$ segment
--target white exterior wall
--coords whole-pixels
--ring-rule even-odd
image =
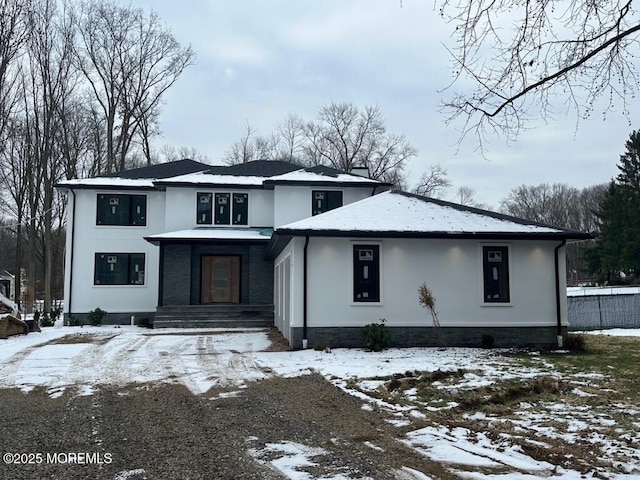
[[[335,191],[343,191],[343,206],[371,196],[374,187],[341,187],[338,185],[334,186],[300,186],[276,185],[274,189],[274,226],[277,227],[312,216],[312,190]]]
[[[73,194],[68,191],[68,209],[65,269],[65,313],[86,313],[99,307],[109,313],[132,312],[147,312],[155,310],[157,305],[159,258],[159,248],[146,241],[143,237],[164,231],[165,215],[164,192],[150,191],[108,191],[108,193],[137,194],[147,194],[147,225],[143,227],[123,226],[96,226],[96,204],[97,194],[104,191],[80,189],[75,191],[75,224],[72,217],[73,207]],[[94,285],[95,252],[116,253],[145,253],[145,285]],[[73,266],[71,266],[71,254],[72,234],[73,236]],[[69,297],[71,280],[73,284],[73,293]],[[70,297],[72,304],[68,305]],[[72,226],[76,232],[71,231]]]
[[[303,327],[304,303],[304,238],[297,237],[293,239],[274,261],[275,270],[274,277],[274,293],[275,321],[276,325],[287,339],[291,341],[290,327]],[[290,281],[288,282],[289,288],[289,294],[285,293],[286,277],[285,266],[289,266]],[[288,312],[288,318],[285,317]]]
[[[560,242],[513,241],[509,242],[481,242],[474,240],[398,239],[372,240],[311,237],[308,251],[308,327],[362,326],[385,318],[389,326],[429,326],[433,323],[429,312],[418,304],[418,286],[424,281],[435,296],[439,321],[442,327],[489,326],[495,327],[530,326],[556,326],[556,311],[554,249]],[[376,243],[380,244],[381,286],[381,304],[353,303],[353,243]],[[510,262],[510,301],[508,305],[482,303],[482,245],[508,245]],[[565,288],[563,254],[560,258],[561,290]],[[563,324],[566,324],[566,300],[563,304]]]
[[[208,193],[249,193],[249,203],[248,226],[263,227],[273,227],[273,190],[248,190],[228,188],[217,189],[192,187],[188,188],[178,187],[167,187],[166,192],[166,218],[165,223],[167,232],[189,229],[206,226],[197,224],[197,193],[201,192]],[[242,228],[237,225],[233,225],[232,228]]]

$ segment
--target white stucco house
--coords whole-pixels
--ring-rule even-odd
[[[108,323],[129,323],[132,317],[149,320],[155,328],[183,326],[276,326],[296,349],[328,344],[334,347],[362,345],[361,327],[385,319],[396,346],[437,345],[429,314],[418,304],[418,285],[426,283],[435,296],[442,333],[448,345],[473,346],[554,346],[567,330],[564,245],[589,235],[388,189],[390,185],[363,176],[323,167],[304,168],[285,162],[259,161],[227,167],[214,167],[186,160],[121,172],[114,176],[64,181],[58,185],[68,193],[64,318],[84,318],[96,307],[106,311]]]

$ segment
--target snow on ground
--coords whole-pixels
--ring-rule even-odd
[[[276,375],[290,377],[318,372],[347,392],[362,399],[364,409],[380,409],[388,413],[390,422],[402,429],[401,441],[431,460],[449,465],[448,471],[460,478],[479,480],[610,478],[618,480],[640,478],[640,410],[637,405],[622,402],[600,405],[578,404],[587,401],[597,393],[605,376],[579,372],[561,378],[571,383],[568,393],[578,400],[575,404],[563,399],[532,404],[523,401],[510,415],[479,412],[452,416],[442,424],[430,419],[457,406],[465,396],[499,382],[561,376],[543,356],[531,355],[528,362],[518,362],[498,350],[450,348],[445,350],[434,348],[391,349],[376,353],[355,349],[337,349],[330,351],[265,352],[269,342],[266,331],[259,329],[233,330],[170,329],[152,330],[129,326],[67,327],[56,325],[37,333],[0,340],[0,386],[28,391],[36,387],[45,387],[53,398],[68,390],[80,395],[89,395],[101,384],[120,385],[151,382],[182,383],[198,396],[215,387],[218,396],[238,396],[248,383]],[[317,447],[295,443],[283,439],[281,443],[268,444],[261,449],[249,448],[249,455],[293,480],[313,478],[304,467],[322,462],[328,451]],[[574,468],[535,459],[530,453],[537,448],[552,451],[570,452],[571,448],[592,450],[598,458],[611,459],[608,467],[586,465]],[[394,376],[416,383],[418,372],[436,372],[440,376],[429,384],[443,399],[434,403],[422,401],[416,384],[400,390],[397,397],[380,396],[380,389]],[[424,473],[405,467],[392,473],[397,479],[430,479]],[[588,333],[640,337],[640,330],[610,330]],[[344,479],[353,478],[343,471],[323,478]],[[560,459],[571,460],[571,453],[563,453]],[[122,472],[123,479],[131,472]]]

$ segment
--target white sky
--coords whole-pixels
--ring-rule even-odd
[[[244,0],[201,0],[186,2],[171,0],[132,0],[132,5],[156,10],[182,45],[191,44],[197,55],[197,61],[167,93],[161,123],[163,137],[156,144],[193,147],[217,163],[231,144],[242,136],[247,122],[261,134],[267,135],[291,112],[305,119],[313,119],[320,107],[330,102],[351,102],[360,107],[377,104],[384,115],[390,132],[402,134],[419,150],[419,156],[408,164],[410,186],[430,164],[439,163],[447,170],[453,186],[447,198],[452,199],[456,187],[467,185],[476,188],[476,200],[495,208],[514,186],[561,182],[580,187],[606,182],[616,175],[616,163],[633,128],[621,114],[609,114],[605,121],[596,109],[592,119],[581,121],[576,132],[576,116],[566,114],[561,99],[554,107],[558,111],[554,123],[537,122],[514,143],[509,144],[503,139],[492,140],[486,160],[475,149],[476,145],[469,140],[458,150],[458,134],[454,126],[446,126],[438,105],[446,93],[441,92],[451,80],[450,62],[444,44],[450,42],[451,26],[444,23],[433,9],[433,0],[324,0],[320,2],[293,0],[272,1]],[[631,111],[635,121],[639,113]]]

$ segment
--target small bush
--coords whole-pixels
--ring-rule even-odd
[[[43,327],[49,327],[54,325],[54,323],[49,313],[47,312],[43,312],[40,317],[40,325]]]
[[[51,310],[50,316],[52,323],[55,323],[59,318],[62,312],[62,309],[58,307]]]
[[[586,336],[583,334],[578,334],[570,333],[565,338],[565,349],[572,351],[578,351],[582,352],[586,350]]]
[[[88,317],[90,324],[94,326],[98,326],[101,325],[102,321],[106,315],[108,313],[98,307],[97,308],[89,312]]]
[[[380,323],[372,323],[367,325],[362,328],[362,334],[365,348],[377,352],[389,347],[391,344],[391,330],[385,325],[386,320],[381,318]]]

